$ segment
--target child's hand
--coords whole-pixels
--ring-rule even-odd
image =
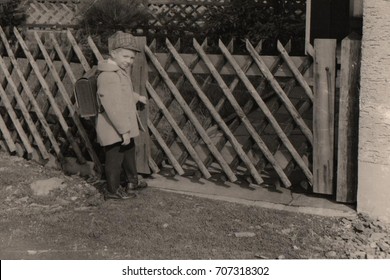
[[[144,96],[140,96],[139,98],[139,102],[143,103],[144,104],[148,103],[147,102],[147,98]]]
[[[122,135],[122,139],[123,141],[121,145],[127,145],[129,144],[131,140],[130,136],[130,132],[128,132]]]

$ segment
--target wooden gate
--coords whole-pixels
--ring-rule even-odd
[[[154,41],[147,46],[144,38],[139,38],[138,42],[144,51],[138,56],[132,73],[136,91],[149,96],[149,105],[141,112],[143,121],[150,130],[138,140],[139,168],[142,173],[157,172],[162,168],[169,169],[178,175],[199,176],[209,179],[215,178],[232,181],[246,180],[254,186],[268,183],[270,179],[281,182],[285,187],[291,187],[298,173],[299,180],[312,184],[314,192],[331,194],[333,189],[334,143],[334,90],[336,86],[335,43],[328,40],[316,42],[311,56],[289,56],[289,45],[278,44],[279,56],[261,56],[261,42],[255,46],[246,41],[246,54],[235,54],[233,41],[226,45],[219,41],[219,51],[210,55],[207,40],[201,44],[194,39],[192,53],[181,53],[180,40],[174,44],[167,40],[164,52],[157,52]],[[103,57],[91,39],[81,48],[70,30],[63,32],[28,32],[24,35],[15,29],[11,40],[0,30],[2,55],[0,59],[0,144],[3,149],[45,161],[55,156],[60,161],[64,154],[74,156],[81,162],[92,160],[98,171],[102,171],[91,124],[80,119],[74,104],[73,85],[77,78]]]
[[[159,145],[166,151],[171,150],[166,155],[173,166],[179,174],[183,172],[180,168],[190,159],[205,178],[211,177],[210,170],[214,169],[216,173],[223,172],[228,180],[235,182],[238,174],[250,175],[255,184],[262,184],[267,170],[272,170],[286,187],[291,187],[291,182],[288,177],[295,165],[303,172],[309,182],[313,181],[312,173],[302,156],[309,150],[305,147],[312,145],[313,137],[310,126],[301,118],[312,106],[313,95],[303,75],[312,65],[309,57],[289,57],[284,47],[280,43],[278,46],[281,56],[260,57],[261,43],[254,47],[247,41],[248,55],[232,56],[232,44],[226,46],[219,41],[220,55],[206,55],[207,45],[194,41],[195,54],[179,54],[178,48],[167,41],[168,54],[154,54],[149,47],[144,48],[151,65],[156,70],[157,76],[147,84],[147,89],[152,101],[159,110],[155,115],[151,115],[149,124],[152,132],[158,132],[158,127],[171,127],[175,134],[167,136],[165,142],[159,134],[154,133]],[[300,131],[302,146],[297,148],[289,137],[293,131]],[[299,97],[292,101],[289,97],[300,82],[307,89],[298,93]],[[160,98],[162,90],[169,91],[165,102]],[[183,92],[189,90],[195,93],[185,99]],[[203,107],[205,113],[203,119],[198,118]],[[283,86],[275,77],[284,78]],[[194,137],[187,131],[192,129]],[[288,119],[278,120],[282,116]],[[159,161],[158,152],[155,160]],[[254,115],[260,119],[253,120]],[[281,109],[284,113],[278,114]]]

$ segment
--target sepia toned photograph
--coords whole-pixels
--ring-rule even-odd
[[[390,23],[390,1],[385,0],[0,0],[0,260],[341,260],[367,260],[390,259]],[[248,275],[246,270],[229,271],[222,267],[219,275]],[[267,275],[268,271],[258,266],[250,275]],[[128,266],[123,275],[139,275]]]

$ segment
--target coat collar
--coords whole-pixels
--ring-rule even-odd
[[[108,72],[116,72],[122,69],[118,66],[116,62],[111,59],[108,59],[98,63],[98,69],[99,71]]]

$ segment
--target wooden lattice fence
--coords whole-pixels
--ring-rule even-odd
[[[26,26],[30,27],[39,28],[61,29],[62,28],[71,28],[77,25],[78,21],[77,15],[78,11],[78,5],[81,1],[37,1],[26,1],[26,13],[27,17],[26,22]]]
[[[226,179],[233,182],[242,177],[256,184],[262,184],[269,176],[280,179],[284,186],[291,187],[290,173],[297,168],[312,185],[313,175],[308,161],[313,142],[311,107],[313,100],[313,94],[309,85],[312,81],[312,61],[310,57],[289,57],[288,52],[289,46],[277,45],[281,56],[261,56],[261,42],[255,47],[247,42],[247,55],[233,55],[233,41],[226,46],[220,41],[221,54],[207,54],[207,40],[201,44],[194,40],[195,53],[180,54],[180,41],[174,45],[167,40],[168,53],[154,53],[154,43],[144,48],[145,52],[139,56],[132,74],[138,92],[149,95],[149,106],[143,113],[143,121],[149,127],[152,141],[148,142],[148,135],[143,135],[139,151],[144,173],[150,167],[154,173],[163,166],[171,166],[176,173],[182,175],[198,172],[206,178],[223,174]],[[69,30],[63,33],[47,33],[29,32],[24,36],[14,28],[15,43],[11,46],[2,29],[0,33],[4,51],[0,63],[0,79],[1,113],[0,123],[2,148],[29,157],[33,156],[43,161],[55,156],[61,163],[62,156],[75,156],[81,163],[91,159],[101,173],[101,164],[93,134],[93,127],[79,118],[74,104],[73,87],[75,80],[91,67],[84,54],[88,49],[82,50]],[[92,40],[88,40],[90,48],[99,61],[102,57]],[[145,40],[140,39],[139,43],[144,46]]]
[[[316,193],[337,194],[337,201],[355,201],[356,189],[351,188],[355,166],[350,159],[355,157],[355,137],[351,132],[356,121],[357,107],[353,104],[357,91],[356,82],[359,72],[356,63],[360,54],[359,42],[345,38],[341,54],[341,72],[337,81],[336,41],[326,39],[316,40],[314,46],[308,49],[311,56],[298,57],[288,55],[290,46],[278,44],[279,56],[261,56],[261,42],[255,46],[246,41],[247,55],[235,54],[233,40],[227,44],[219,42],[220,54],[209,54],[207,40],[201,44],[194,39],[192,53],[181,53],[180,39],[174,44],[166,40],[166,53],[157,53],[155,40],[147,46],[145,37],[140,37],[136,40],[143,51],[137,57],[131,74],[136,92],[149,97],[148,106],[141,111],[142,122],[150,129],[137,140],[138,164],[140,173],[159,172],[161,168],[183,176],[194,175],[210,179],[216,176],[234,182],[242,179],[258,185],[265,183],[271,178],[282,183],[286,187],[290,187],[294,178],[291,173],[300,173],[300,180],[306,180]],[[44,164],[56,162],[61,166],[65,157],[75,157],[81,164],[92,161],[98,174],[102,172],[100,148],[96,143],[93,123],[79,118],[73,94],[73,86],[76,80],[91,68],[93,62],[104,58],[92,40],[88,37],[88,44],[82,48],[70,30],[63,32],[14,31],[9,38],[0,28],[0,146],[2,150],[38,161]],[[334,186],[336,179],[338,183],[336,193]],[[337,113],[341,117],[337,123]]]
[[[152,17],[147,26],[138,26],[135,32],[139,35],[157,34],[164,35],[171,31],[180,30],[191,32],[198,32],[204,28],[206,23],[213,14],[218,11],[222,11],[230,5],[230,0],[148,0],[148,8]],[[25,5],[27,5],[27,18],[26,27],[35,28],[63,29],[76,27],[81,16],[80,6],[84,1],[62,0],[27,0]],[[306,0],[290,0],[285,3],[285,10],[289,12],[285,16],[299,22],[305,20]],[[257,1],[262,5],[269,6],[269,12],[272,13],[272,0]],[[90,0],[86,2],[94,2]]]

